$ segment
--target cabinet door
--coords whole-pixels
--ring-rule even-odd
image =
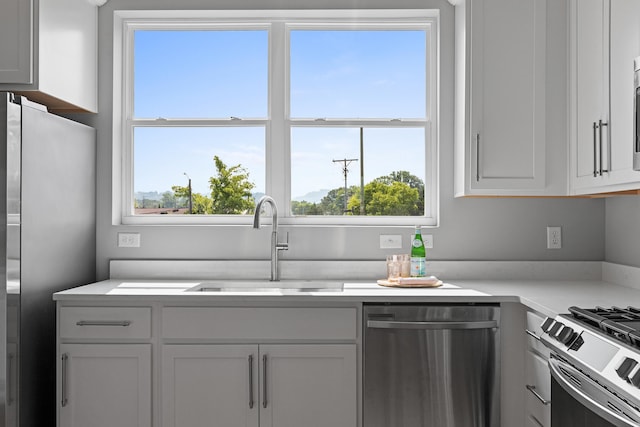
[[[466,5],[471,8],[471,124],[467,152],[469,159],[471,189],[495,189],[490,191],[479,191],[472,194],[527,194],[519,190],[545,189],[545,129],[546,15],[546,0],[473,0]]]
[[[634,138],[633,134],[634,72],[634,58],[640,56],[640,0],[611,0],[610,11],[611,30],[610,35],[610,75],[611,115],[610,126],[611,144],[610,185],[636,183],[640,183],[640,171],[633,171],[633,160],[632,155]]]
[[[324,427],[328,426],[357,427],[357,406],[356,345],[265,345],[260,347],[261,357],[261,372],[260,389],[262,393],[260,404],[260,427]]]
[[[254,345],[164,345],[162,359],[162,427],[257,427],[259,410],[258,381],[258,347]]]
[[[548,402],[551,400],[551,379],[549,370],[547,360],[535,353],[527,351],[526,356],[526,372],[525,374],[527,387],[526,404],[525,404],[527,416],[535,418],[541,425],[548,426],[551,424],[551,403],[546,403],[541,400]]]
[[[609,127],[598,128],[600,122],[608,124],[609,116],[608,108],[609,102],[609,59],[608,55],[609,13],[609,0],[572,0],[570,13],[571,73],[570,93],[571,117],[571,153],[572,189],[578,189],[602,185],[600,169],[606,169],[608,163],[608,141]]]
[[[118,426],[151,427],[151,345],[144,344],[61,344],[60,349],[61,361],[58,384],[59,396],[59,426],[64,427],[109,427]]]
[[[0,5],[0,83],[13,83],[28,84],[32,83],[32,49],[33,37],[31,16],[32,12],[32,2],[20,0],[1,0]]]

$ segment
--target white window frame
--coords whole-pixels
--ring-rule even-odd
[[[113,176],[113,223],[129,225],[160,225],[199,224],[218,225],[251,224],[252,218],[247,215],[133,215],[133,126],[203,125],[208,126],[260,126],[266,129],[266,192],[276,200],[279,210],[281,224],[292,226],[438,226],[439,207],[439,132],[438,128],[439,82],[439,11],[430,9],[418,10],[329,10],[283,11],[263,10],[241,11],[148,11],[114,11]],[[323,120],[291,119],[289,112],[289,31],[300,29],[419,29],[428,32],[426,89],[427,93],[426,120],[364,120],[330,119]],[[262,119],[161,120],[133,119],[133,34],[137,29],[179,29],[269,29],[269,61],[268,116]],[[290,142],[291,128],[299,126],[412,128],[425,127],[425,216],[292,216],[290,205]],[[276,48],[275,52],[284,53],[284,59],[272,61],[274,46],[284,46],[284,50]]]

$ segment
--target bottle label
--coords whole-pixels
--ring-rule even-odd
[[[423,246],[423,241],[419,239],[414,239],[412,242],[412,246],[415,247],[419,247]]]
[[[411,257],[410,266],[410,273],[411,277],[424,277],[426,274],[426,261],[424,257]]]

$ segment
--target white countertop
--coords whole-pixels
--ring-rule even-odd
[[[346,281],[342,292],[325,291],[307,292],[280,290],[261,292],[184,292],[203,282],[196,280],[119,280],[112,279],[55,293],[54,299],[61,302],[88,301],[168,302],[181,303],[208,300],[212,303],[217,301],[260,302],[270,301],[315,303],[320,302],[519,302],[545,315],[551,316],[568,311],[568,307],[574,305],[583,307],[640,305],[640,290],[603,281],[529,280],[456,280],[437,288],[391,288],[380,286],[372,281]]]

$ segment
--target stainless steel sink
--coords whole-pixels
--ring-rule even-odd
[[[256,280],[219,280],[203,282],[191,288],[186,289],[185,292],[251,292],[274,293],[324,292],[342,292],[344,283],[335,281],[313,280],[286,280],[278,281]]]

